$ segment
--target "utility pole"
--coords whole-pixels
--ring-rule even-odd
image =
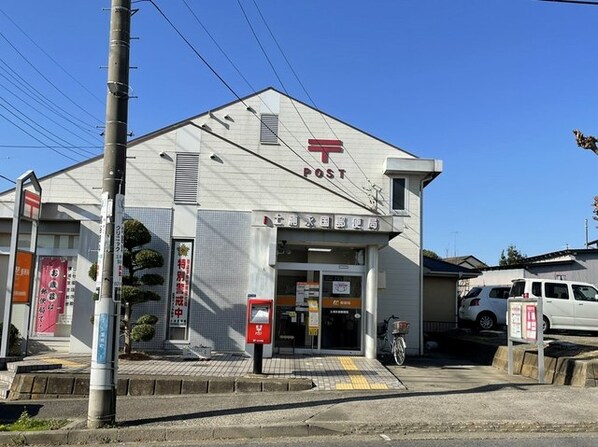
[[[115,424],[118,357],[120,325],[120,297],[122,282],[122,264],[123,236],[122,219],[124,204],[128,109],[130,32],[131,16],[131,0],[112,0],[111,9],[109,62],[108,69],[106,117],[100,238],[96,285],[97,299],[95,303],[93,337],[87,427],[92,428],[101,428]]]

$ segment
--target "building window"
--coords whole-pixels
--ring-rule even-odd
[[[274,114],[262,114],[260,118],[261,119],[260,140],[260,144],[278,144],[278,115]]]
[[[174,192],[174,201],[180,203],[197,203],[198,182],[199,154],[180,153],[176,155],[175,181]]]
[[[407,180],[404,178],[392,178],[392,190],[391,203],[393,211],[407,211]]]

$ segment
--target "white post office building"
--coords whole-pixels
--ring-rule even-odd
[[[270,88],[129,142],[127,153],[125,217],[139,219],[152,233],[151,247],[163,253],[166,265],[158,272],[166,278],[165,285],[154,289],[163,299],[136,306],[136,314],[152,313],[160,318],[154,340],[134,345],[134,349],[149,351],[177,350],[189,345],[208,346],[215,351],[252,351],[245,341],[247,297],[273,299],[273,341],[264,348],[264,355],[275,355],[291,345],[295,353],[376,356],[376,324],[393,313],[412,323],[408,339],[408,356],[422,353],[422,208],[424,187],[442,172],[442,161],[420,158]],[[34,284],[31,304],[14,304],[13,322],[32,342],[78,353],[91,351],[94,282],[87,276],[90,265],[97,260],[103,160],[102,155],[41,178],[42,206]],[[4,294],[14,197],[14,189],[0,193],[0,293]],[[46,299],[48,271],[60,279],[56,284],[60,305],[49,307]]]

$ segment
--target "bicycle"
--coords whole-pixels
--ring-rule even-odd
[[[384,320],[378,328],[378,332],[377,334],[379,350],[382,354],[380,355],[384,357],[391,355],[396,363],[396,364],[400,366],[404,364],[406,353],[406,342],[404,337],[409,331],[409,322],[402,320],[392,314],[391,316]],[[389,324],[392,324],[392,340],[390,340],[389,333]]]

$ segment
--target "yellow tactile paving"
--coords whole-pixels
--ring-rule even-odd
[[[85,364],[79,363],[69,360],[65,359],[53,358],[41,358],[40,361],[51,364],[62,364],[63,366],[70,367],[81,367],[85,366]]]
[[[349,375],[351,382],[350,384],[345,383],[337,384],[336,387],[337,390],[345,390],[349,389],[358,390],[381,389],[388,389],[387,384],[372,384],[368,382],[367,378],[360,374],[352,373],[355,371],[360,371],[351,357],[340,357],[339,361],[343,369],[351,372]]]

